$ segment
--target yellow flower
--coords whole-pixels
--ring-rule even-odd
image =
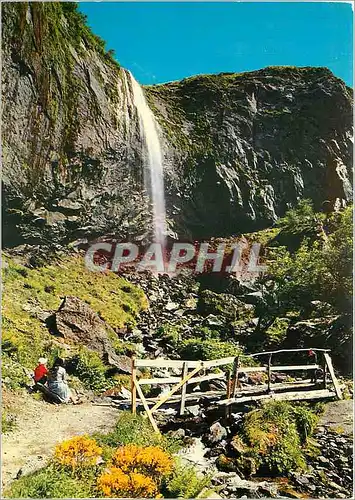
[[[86,436],[76,436],[56,446],[54,455],[54,459],[58,464],[75,469],[79,467],[87,467],[96,465],[101,454],[102,450],[97,444],[95,440]]]
[[[153,479],[137,472],[126,473],[117,467],[113,467],[104,473],[98,478],[97,484],[99,491],[103,493],[106,497],[141,498],[150,498],[158,495],[158,489],[157,485]]]
[[[154,446],[144,447],[133,445],[128,445],[118,448],[112,459],[114,465],[125,472],[138,471],[153,477],[160,478],[170,473],[173,468],[173,462],[170,456],[159,447]]]

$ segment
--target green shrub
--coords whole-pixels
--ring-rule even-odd
[[[282,342],[286,337],[287,331],[290,321],[288,318],[281,318],[277,317],[273,323],[266,331],[267,342],[269,345]]]
[[[74,373],[84,385],[87,388],[99,392],[103,391],[114,385],[114,380],[106,378],[106,371],[107,369],[98,354],[83,347],[75,357],[71,359],[71,363],[74,369]]]
[[[297,428],[298,433],[302,444],[307,444],[307,438],[312,435],[317,425],[318,421],[318,417],[316,413],[310,410],[307,406],[303,405],[298,405],[294,407],[293,406],[292,410],[295,420]]]
[[[17,362],[12,359],[8,354],[4,353],[2,356],[2,368],[1,366],[2,381],[6,387],[13,390],[17,390],[26,386],[30,381],[29,377],[27,376],[25,371],[23,367]]]
[[[229,321],[238,320],[246,320],[250,318],[252,314],[252,307],[248,306],[233,295],[224,293],[217,293],[206,289],[199,294],[198,306],[197,307],[199,313],[206,316],[212,314]]]
[[[271,401],[265,404],[260,408],[247,414],[243,424],[242,436],[237,436],[241,443],[242,457],[236,461],[241,465],[246,456],[254,459],[257,469],[264,468],[270,473],[283,473],[293,470],[304,470],[306,466],[305,455],[305,449],[301,446],[306,444],[308,438],[316,426],[317,416],[307,407],[303,405],[293,406],[286,402]]]
[[[220,340],[220,332],[216,330],[211,330],[210,328],[203,326],[197,325],[192,328],[194,338],[195,337],[204,340]]]
[[[313,208],[313,204],[311,200],[307,199],[302,199],[296,207],[287,211],[284,217],[279,219],[276,224],[284,232],[292,234],[296,234],[304,232],[307,233],[316,232],[317,229],[320,222],[324,221],[326,215],[322,213],[316,213]]]
[[[201,493],[203,489],[209,486],[211,482],[211,477],[208,475],[199,476],[193,466],[182,465],[181,463],[177,463],[174,471],[171,477],[167,481],[164,488],[164,496],[167,498],[196,498]]]
[[[208,339],[204,340],[199,338],[192,338],[182,342],[179,350],[179,354],[182,359],[191,360],[206,360],[217,359],[225,357],[240,355],[241,350],[238,345],[213,339]]]
[[[119,416],[117,422],[113,431],[107,434],[97,434],[94,436],[99,444],[114,447],[130,444],[135,444],[141,446],[159,446],[165,451],[173,453],[179,450],[181,446],[181,442],[179,440],[166,436],[158,434],[153,432],[151,425],[148,420],[144,416],[137,414],[135,415],[127,411],[123,411]]]
[[[163,339],[166,343],[171,344],[172,348],[177,348],[182,337],[182,327],[179,325],[163,324],[157,329],[156,334],[159,337]]]
[[[131,390],[131,376],[127,374],[115,374],[113,377],[113,382],[114,380],[115,387],[123,387],[127,389],[127,390]]]
[[[13,482],[9,488],[4,493],[5,498],[83,498],[94,497],[88,481],[80,481],[76,478],[69,477],[64,471],[57,470],[51,465],[34,473],[23,477]]]
[[[247,367],[260,366],[260,361],[256,358],[246,355],[241,354],[239,358],[239,360],[240,366]]]

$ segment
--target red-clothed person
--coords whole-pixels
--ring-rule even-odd
[[[34,379],[36,383],[46,384],[47,380],[47,376],[48,370],[46,366],[47,360],[46,358],[39,358],[38,365],[35,369],[34,372]]]

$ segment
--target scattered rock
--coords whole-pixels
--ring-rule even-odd
[[[165,309],[169,311],[173,311],[179,308],[180,307],[180,303],[168,302],[165,307]]]
[[[118,398],[125,400],[131,400],[131,392],[127,389],[125,387],[121,387],[121,389],[119,393],[117,395]]]
[[[215,422],[210,428],[210,432],[208,436],[208,439],[211,444],[217,443],[221,441],[225,438],[227,437],[227,431],[219,422]]]
[[[174,431],[170,431],[169,435],[174,438],[179,439],[181,439],[185,437],[185,430],[181,428],[178,429]]]
[[[26,462],[18,471],[16,475],[16,479],[18,479],[23,476],[29,474],[31,474],[39,470],[45,466],[47,462],[47,459],[41,456],[37,456],[36,458],[33,457]]]
[[[84,345],[89,349],[98,353],[106,363],[114,366],[122,373],[131,373],[131,362],[130,357],[116,354],[111,344],[108,333],[116,335],[114,331],[91,309],[89,305],[77,297],[71,296],[66,296],[63,300],[58,310],[52,318],[50,325],[54,324],[53,329],[55,334],[63,337],[63,338],[79,345]]]
[[[195,417],[197,417],[199,415],[200,411],[200,407],[199,405],[196,405],[192,406],[186,407],[187,412],[191,415]]]

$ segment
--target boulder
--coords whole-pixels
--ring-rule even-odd
[[[166,310],[169,311],[173,311],[179,308],[181,304],[173,302],[168,302],[165,307]]]
[[[218,470],[226,472],[235,472],[238,470],[234,459],[230,457],[228,457],[224,454],[220,454],[217,459],[216,461],[216,465],[218,469]]]
[[[110,341],[109,334],[114,337],[116,334],[113,329],[106,324],[90,307],[87,303],[76,297],[72,296],[65,296],[59,308],[53,317],[54,331],[56,334],[76,344],[82,345],[93,351],[98,353],[105,362],[115,367],[122,373],[131,373],[131,359],[127,356],[121,355],[117,355]]]
[[[257,470],[257,466],[255,460],[251,457],[241,456],[237,461],[238,469],[245,475],[243,476],[249,477],[255,475]]]
[[[199,405],[196,405],[192,406],[186,407],[187,412],[191,415],[195,417],[197,417],[198,416],[200,412],[200,408]]]
[[[230,442],[230,445],[234,452],[238,457],[242,456],[245,452],[247,448],[245,444],[243,442],[241,438],[237,435],[235,435]]]
[[[227,437],[227,431],[219,422],[215,422],[215,423],[211,425],[210,430],[208,437],[209,442],[213,444],[217,443],[221,441],[225,438]]]
[[[39,455],[39,456],[28,459],[25,463],[18,471],[16,474],[16,479],[18,479],[23,476],[30,474],[32,474],[37,471],[41,469],[46,465],[48,461],[47,457],[44,457]]]
[[[181,428],[178,429],[173,431],[171,431],[169,432],[169,436],[176,439],[183,439],[185,436],[185,429]]]

